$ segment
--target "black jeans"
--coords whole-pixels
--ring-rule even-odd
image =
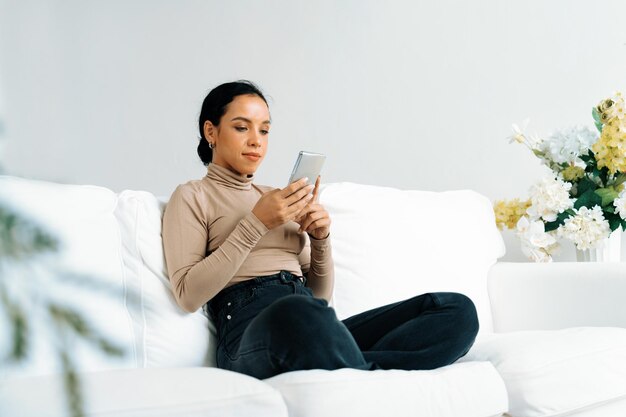
[[[207,310],[215,322],[218,340],[217,355],[217,366],[263,379],[288,371],[315,369],[337,369],[341,368],[426,370],[448,365],[465,355],[474,342],[478,329],[478,321],[474,305],[470,299],[461,294],[440,292],[424,294],[358,314],[342,321],[338,320],[334,311],[325,300],[313,297],[312,292],[305,284],[305,278],[283,271],[275,275],[260,277],[234,285],[223,290],[207,304]]]

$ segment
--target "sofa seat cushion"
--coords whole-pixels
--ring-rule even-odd
[[[215,368],[145,368],[91,372],[80,375],[84,393],[85,416],[112,417],[189,417],[212,416],[235,417],[243,416],[268,417],[287,417],[287,408],[279,392],[263,382],[248,376]],[[61,376],[40,376],[36,377],[16,377],[0,381],[0,416],[37,417],[64,417],[68,415],[63,382]]]
[[[369,371],[342,369],[333,371],[317,370],[290,372],[263,380],[280,391],[287,405],[290,417],[347,416],[374,417],[384,416],[475,417],[498,416],[507,410],[507,397],[503,381],[489,362],[471,362],[460,364],[456,364],[430,371],[381,370]]]
[[[579,327],[560,330],[546,331],[524,331],[483,335],[478,339],[468,354],[459,361],[491,361],[504,380],[509,397],[509,414],[513,417],[548,417],[565,415],[626,398],[626,328]]]

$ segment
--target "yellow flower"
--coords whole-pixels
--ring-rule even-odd
[[[507,200],[499,200],[494,203],[494,211],[496,219],[496,225],[501,231],[505,227],[509,229],[515,229],[517,222],[522,216],[526,214],[526,210],[531,204],[530,200],[520,201],[519,199]]]
[[[624,100],[620,92],[617,92],[611,97],[604,100],[600,102],[596,108],[600,116],[600,120],[602,124],[605,124],[611,120],[617,118],[623,120],[625,112],[625,105]]]
[[[577,166],[569,166],[563,170],[562,173],[563,179],[566,181],[571,181],[569,182],[575,181],[583,177],[585,172],[586,171],[582,168]]]
[[[618,172],[626,172],[626,119],[615,117],[608,122],[603,126],[600,139],[592,146],[599,168],[607,167],[611,174]]]

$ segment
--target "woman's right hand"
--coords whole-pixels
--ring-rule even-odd
[[[311,190],[315,187],[312,185],[307,185],[307,179],[303,178],[293,183],[282,189],[277,189],[264,193],[251,211],[268,229],[272,229],[295,219],[296,217],[304,208],[308,204],[312,197]]]

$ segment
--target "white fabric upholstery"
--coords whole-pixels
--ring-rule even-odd
[[[546,330],[585,326],[626,327],[626,304],[623,299],[626,294],[626,263],[572,262],[554,262],[549,264],[526,263],[499,263],[493,266],[489,273],[489,294],[494,315],[494,330],[498,332],[525,330]]]
[[[22,216],[39,224],[60,242],[61,247],[56,253],[35,257],[4,272],[14,276],[5,281],[10,287],[12,298],[20,300],[21,306],[28,306],[29,321],[33,326],[30,332],[31,354],[20,367],[19,372],[35,374],[53,372],[58,369],[56,349],[58,335],[45,310],[44,300],[50,298],[78,312],[81,317],[102,336],[126,350],[126,355],[122,358],[103,355],[89,344],[78,344],[73,347],[73,358],[80,370],[94,370],[137,366],[138,362],[134,344],[134,328],[126,307],[126,291],[123,280],[124,274],[120,254],[120,233],[113,213],[116,203],[116,195],[110,190],[96,186],[67,185],[0,175],[0,202],[11,207]]]
[[[135,340],[141,366],[149,367],[168,366],[199,366],[203,365],[215,366],[215,338],[214,327],[209,331],[209,322],[205,314],[200,310],[190,315],[179,308],[173,296],[165,265],[161,234],[161,220],[165,204],[158,201],[153,194],[142,191],[125,190],[119,194],[115,214],[120,226],[122,248],[121,252],[125,285],[139,296],[140,302],[135,308],[128,308],[135,327]]]
[[[81,376],[85,399],[85,417],[204,417],[208,416],[231,417],[253,416],[258,417],[287,417],[287,409],[279,392],[261,381],[244,375],[215,368],[162,368],[158,369],[139,369],[86,373]],[[9,382],[0,380],[0,415],[10,417],[65,417],[69,415],[66,408],[66,397],[60,376],[41,376],[25,378],[14,378]]]
[[[427,292],[442,291],[460,292],[470,297],[477,307],[482,332],[492,330],[486,280],[488,270],[505,251],[502,237],[496,227],[490,201],[478,193],[467,190],[443,192],[405,191],[392,188],[346,183],[327,185],[320,194],[320,201],[330,213],[333,222],[331,233],[336,280],[334,295],[335,307],[340,318],[345,318],[362,311]]]
[[[46,294],[71,307],[99,333],[125,350],[125,357],[119,358],[105,355],[91,345],[83,343],[72,351],[78,370],[87,371],[129,367],[196,366],[215,364],[214,346],[208,348],[215,335],[209,331],[211,326],[202,311],[188,314],[179,309],[172,295],[165,268],[161,237],[161,218],[164,205],[148,192],[126,190],[118,195],[103,187],[59,184],[0,175],[0,200],[9,204],[23,215],[42,225],[61,241],[62,246],[60,251],[42,259],[36,274],[18,267],[12,268],[10,273],[26,275],[10,282],[32,284],[32,275],[45,280],[42,284]],[[32,332],[33,355],[15,371],[37,374],[53,372],[59,368],[53,348],[58,342],[44,311],[36,312],[44,306],[35,304],[29,313],[31,323],[35,326]],[[12,293],[17,297],[35,292],[17,288]],[[70,274],[78,275],[73,284],[67,279]],[[30,300],[23,300],[22,305],[32,304]],[[56,276],[51,275],[52,270],[59,272]]]
[[[333,218],[332,239],[336,271],[335,306],[341,319],[373,307],[431,291],[453,291],[467,294],[475,301],[481,322],[481,335],[469,354],[458,363],[432,371],[361,371],[353,370],[292,372],[261,381],[231,372],[200,366],[214,364],[215,334],[202,311],[187,315],[175,304],[166,272],[160,235],[163,203],[147,192],[126,190],[118,195],[102,187],[55,184],[0,175],[0,200],[47,227],[64,244],[58,253],[4,270],[18,278],[9,280],[11,296],[30,306],[34,352],[22,371],[24,375],[57,371],[49,323],[42,319],[42,296],[25,300],[25,285],[40,285],[42,293],[73,307],[101,334],[126,349],[127,355],[119,360],[102,354],[82,343],[71,348],[85,385],[87,415],[132,417],[147,416],[287,416],[297,417],[358,415],[495,416],[508,409],[512,417],[556,417],[567,413],[606,416],[622,407],[626,393],[626,329],[592,328],[489,334],[491,318],[486,286],[488,270],[505,249],[495,225],[490,201],[472,191],[420,192],[345,183],[325,186],[320,197]],[[534,270],[532,264],[518,268],[495,265],[490,278],[496,319],[516,310],[498,329],[517,327],[516,319],[528,313],[532,327],[540,324],[542,314],[546,325],[577,323],[576,308],[591,295],[599,309],[603,302],[621,305],[621,297],[597,287],[591,278],[598,265],[569,265],[572,280],[553,279],[548,264]],[[0,383],[0,415],[51,416],[64,415],[63,385],[59,376],[4,376]],[[623,285],[621,268],[617,265],[601,272],[614,292]],[[561,307],[568,311],[561,316],[553,301],[566,284],[573,284]],[[80,277],[81,286],[70,281],[68,277]],[[0,345],[3,355],[8,347],[6,341]],[[592,316],[618,311],[609,309]]]
[[[509,398],[509,414],[513,417],[555,417],[590,409],[614,401],[619,401],[626,397],[626,328],[589,328],[582,327],[553,331],[525,331],[486,335],[480,337],[470,351],[461,361],[491,361],[505,382]]]
[[[390,416],[484,417],[499,415],[507,410],[507,398],[503,382],[491,364],[487,362],[474,362],[453,365],[430,371],[412,371],[390,370],[365,371],[346,369],[332,371],[318,370],[290,372],[265,380],[269,384],[278,389],[286,401],[290,417],[349,416],[371,417]]]

